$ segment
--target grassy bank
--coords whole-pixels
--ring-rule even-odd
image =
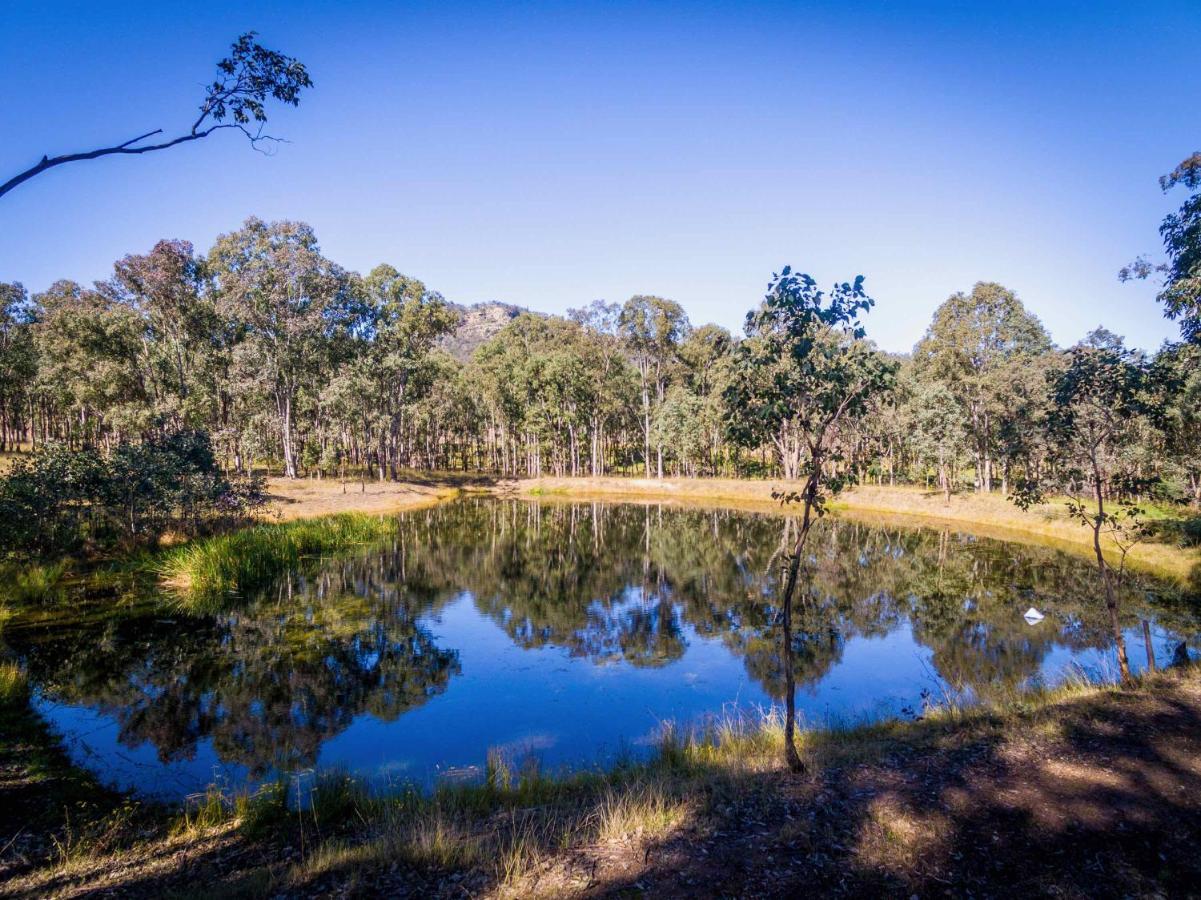
[[[235,798],[212,792],[176,814],[119,813],[130,804],[113,797],[113,808],[72,824],[63,822],[59,779],[39,781],[42,807],[59,811],[60,824],[18,865],[8,864],[6,890],[17,896],[72,895],[99,888],[130,896],[271,895],[577,896],[626,891],[656,896],[743,895],[811,890],[830,895],[959,891],[1089,894],[1107,878],[1120,894],[1169,893],[1200,875],[1193,842],[1201,816],[1201,674],[1189,669],[1149,676],[1127,687],[1078,684],[1011,697],[988,707],[933,709],[921,719],[802,734],[801,747],[811,773],[794,777],[780,766],[781,733],[777,719],[723,725],[692,736],[668,731],[651,760],[559,778],[493,755],[481,784],[444,784],[432,793],[400,789],[380,795],[349,776],[329,773],[297,790],[294,783]],[[14,778],[0,785],[8,810]],[[73,833],[106,836],[85,841],[61,837]]]
[[[241,593],[264,585],[310,558],[346,552],[354,548],[377,544],[396,532],[398,525],[396,518],[355,512],[278,523],[254,525],[224,534],[198,539],[167,551],[155,564],[166,584],[193,597],[210,597]]]
[[[886,516],[916,524],[946,523],[999,539],[1045,543],[1076,553],[1092,554],[1091,532],[1067,518],[1063,502],[1054,501],[1023,512],[999,494],[954,494],[946,505],[941,494],[916,487],[863,485],[839,495],[830,508],[842,514],[876,517]],[[751,510],[780,509],[770,494],[789,485],[785,482],[765,480],[585,477],[528,479],[510,483],[506,488],[523,496],[636,500],[667,500],[682,504],[715,504]],[[1185,583],[1201,577],[1201,551],[1165,542],[1145,542],[1134,547],[1127,560],[1130,567]],[[1154,507],[1148,511],[1151,518],[1178,516],[1180,511]]]

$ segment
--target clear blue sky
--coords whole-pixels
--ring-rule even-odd
[[[1137,254],[1158,252],[1157,223],[1182,198],[1161,195],[1155,179],[1201,145],[1200,3],[595,3],[129,3],[0,2],[0,175],[7,177],[41,157],[119,141],[154,127],[186,128],[217,60],[238,32],[254,28],[265,44],[306,61],[316,84],[297,110],[275,111],[271,129],[292,141],[267,159],[230,134],[152,155],[73,164],[35,178],[0,200],[0,276],[39,292],[60,276],[86,281],[108,276],[113,260],[169,236],[190,239],[201,249],[250,215],[308,220],[331,258],[361,272],[386,260],[458,302],[500,300],[554,313],[601,298],[654,292],[680,301],[696,324],[712,320],[737,330],[774,269],[787,262],[827,282],[863,273],[878,302],[868,331],[885,349],[909,350],[941,300],[981,279],[1012,286],[1064,345],[1101,323],[1150,349],[1177,330],[1161,316],[1151,284],[1119,285],[1115,271]]]

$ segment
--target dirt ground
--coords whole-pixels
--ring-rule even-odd
[[[1186,680],[1161,683],[1142,692],[1115,692],[1069,701],[1042,715],[1003,727],[931,736],[931,746],[897,745],[870,762],[824,770],[812,778],[773,775],[774,809],[753,822],[737,817],[698,823],[645,850],[645,864],[597,882],[589,892],[604,895],[632,891],[660,897],[849,895],[904,896],[1057,896],[1062,897],[1201,896],[1201,858],[1196,851],[1201,826],[1201,682],[1195,674]]]
[[[318,479],[306,478],[291,480],[284,478],[270,478],[266,483],[267,504],[260,512],[260,517],[274,521],[285,521],[348,512],[383,514],[432,505],[457,494],[458,488],[450,484],[356,480],[342,482],[335,478]]]
[[[0,786],[0,847],[5,847],[0,894],[16,897],[69,896],[426,896],[667,897],[925,896],[1201,897],[1201,673],[1194,669],[1155,677],[1133,689],[1088,691],[1037,709],[914,724],[901,738],[851,741],[810,775],[795,776],[778,769],[755,775],[744,791],[705,802],[706,785],[697,783],[695,812],[662,835],[555,849],[517,886],[504,887],[477,871],[417,871],[399,862],[385,867],[327,866],[308,879],[299,863],[308,850],[286,835],[252,844],[228,826],[195,838],[152,837],[118,854],[95,854],[66,868],[13,859],[22,825],[9,814],[29,784],[13,784],[9,767]]]

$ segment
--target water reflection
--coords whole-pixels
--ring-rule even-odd
[[[686,719],[718,711],[723,703],[777,702],[786,694],[777,594],[794,520],[778,516],[654,506],[478,500],[463,501],[402,516],[400,532],[390,545],[354,559],[318,562],[218,615],[194,617],[165,613],[161,602],[72,623],[10,629],[5,639],[25,663],[52,719],[70,733],[80,720],[56,711],[86,708],[115,727],[119,748],[150,748],[161,765],[193,760],[199,750],[254,777],[330,763],[380,769],[482,759],[488,745],[535,738],[559,760],[591,760],[600,744],[637,739],[650,717]],[[880,526],[829,518],[809,537],[808,587],[795,609],[791,654],[797,687],[833,714],[862,715],[879,699],[892,711],[915,700],[922,686],[897,675],[922,666],[930,689],[984,695],[1056,674],[1072,661],[1101,665],[1109,645],[1107,622],[1088,563],[1052,550],[1017,546],[940,530]],[[1192,614],[1163,605],[1152,583],[1133,585],[1124,603],[1130,630],[1152,617],[1161,664],[1199,632]],[[1033,604],[1047,617],[1032,627],[1020,615]],[[117,750],[92,747],[101,771]],[[153,767],[133,780],[155,790]],[[857,688],[838,688],[834,674]]]
[[[150,742],[162,763],[193,757],[199,741],[209,739],[221,760],[242,766],[253,776],[314,765],[322,743],[343,730],[362,712],[388,722],[444,690],[458,667],[456,651],[437,647],[417,621],[418,608],[397,598],[395,573],[363,559],[353,564],[327,566],[316,577],[291,579],[234,612],[207,618],[120,617],[106,623],[98,641],[92,626],[59,627],[37,636],[24,651],[29,672],[41,693],[65,703],[93,706],[119,724],[118,741],[127,748]]]

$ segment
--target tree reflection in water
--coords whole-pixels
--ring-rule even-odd
[[[152,743],[162,761],[190,758],[200,741],[209,740],[220,760],[245,765],[253,775],[312,766],[322,745],[364,713],[389,722],[446,690],[460,670],[459,647],[439,646],[430,629],[438,613],[467,592],[478,612],[521,648],[553,647],[592,663],[661,669],[682,658],[693,641],[720,641],[771,699],[785,697],[777,596],[793,520],[779,515],[630,504],[522,502],[475,499],[406,514],[392,544],[351,559],[320,561],[215,615],[187,617],[155,603],[93,619],[11,629],[6,637],[43,695],[63,703],[93,707],[118,721],[123,744]],[[1088,562],[1049,549],[1007,544],[942,530],[883,527],[832,517],[821,522],[808,541],[808,591],[798,598],[791,651],[798,690],[814,686],[841,663],[848,643],[909,628],[948,690],[981,696],[1038,678],[1052,649],[1106,648],[1112,640]],[[1122,601],[1132,629],[1146,616],[1180,640],[1195,641],[1199,626],[1190,612],[1162,604],[1152,583],[1141,583]],[[1020,614],[1033,604],[1047,616],[1038,626],[1027,626]],[[886,685],[889,671],[872,672]]]

